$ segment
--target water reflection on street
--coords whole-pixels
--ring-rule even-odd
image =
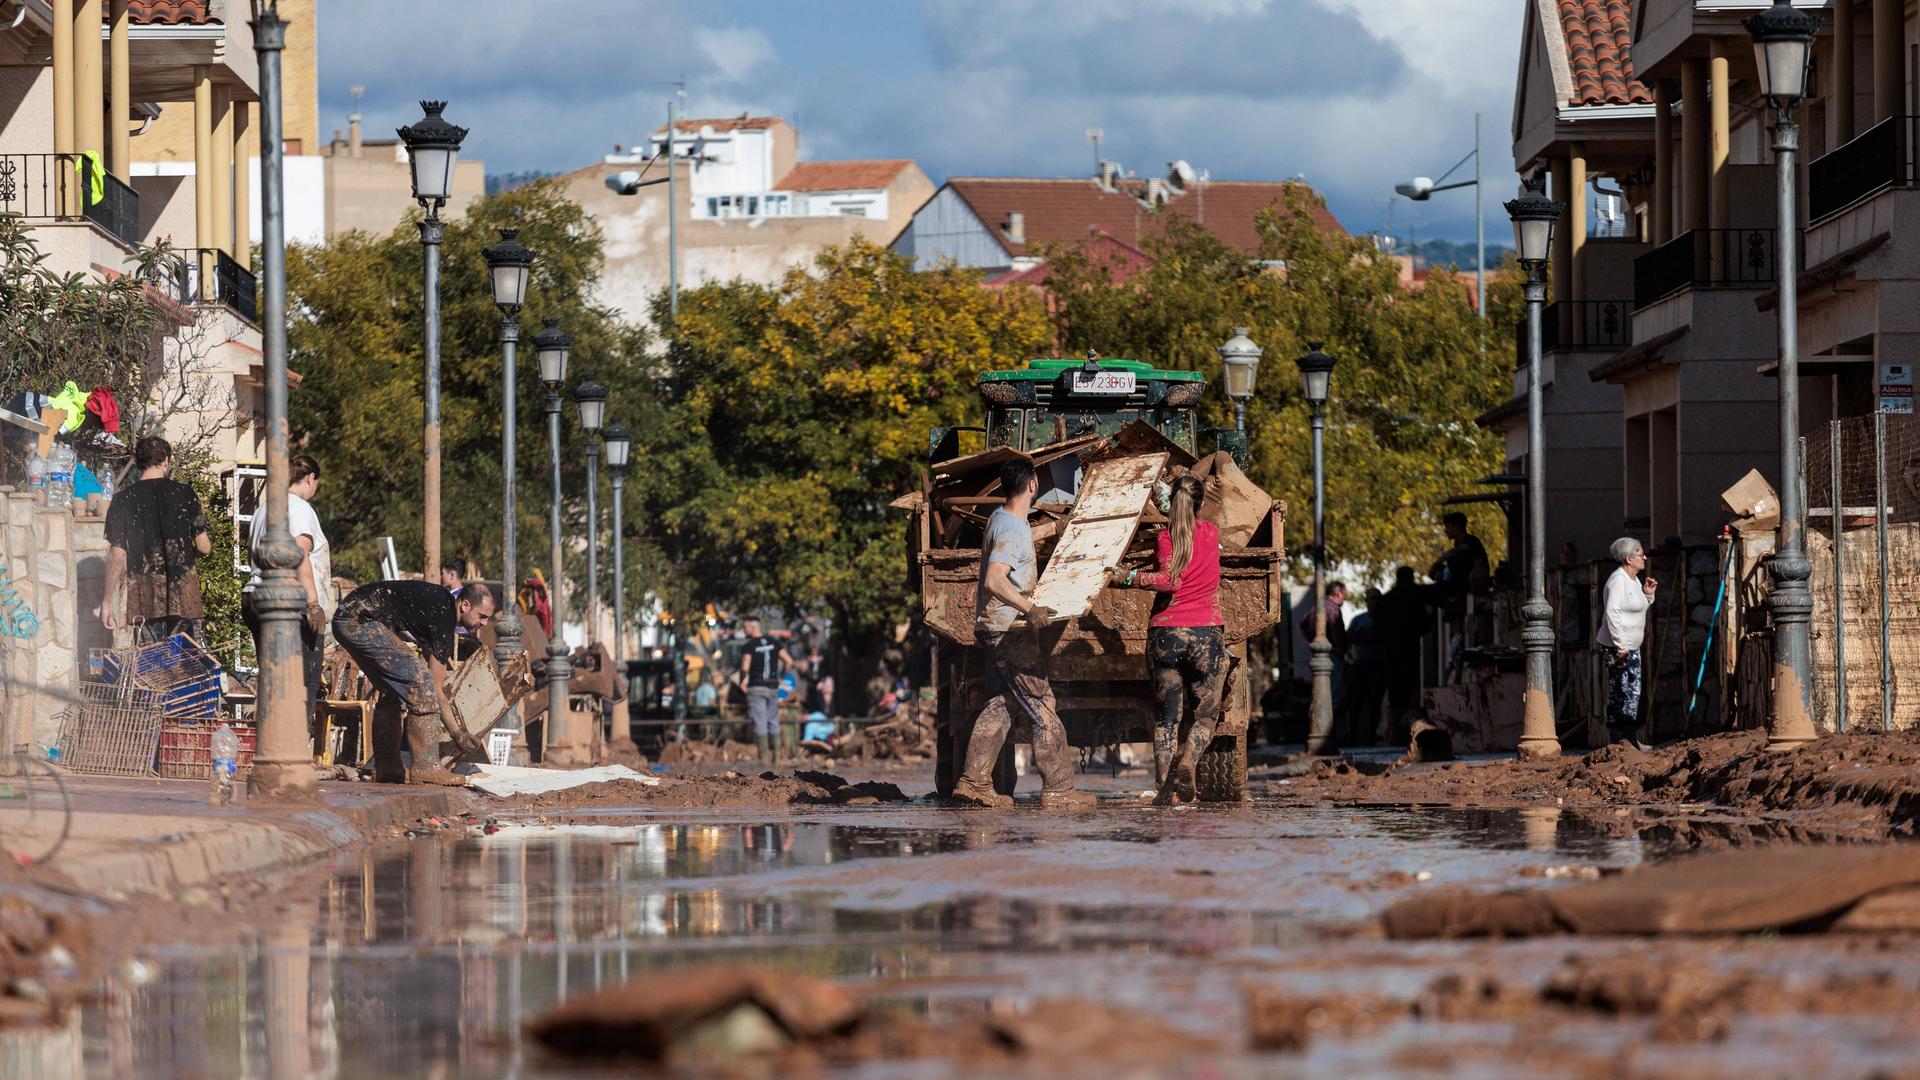
[[[410,840],[363,850],[337,865],[322,888],[240,945],[149,952],[156,975],[142,987],[118,982],[59,1031],[0,1035],[0,1074],[10,1078],[93,1076],[506,1076],[540,1072],[516,1037],[524,1017],[570,994],[648,970],[719,960],[752,961],[826,977],[890,980],[901,1003],[931,1012],[979,1009],[1001,994],[1099,993],[1151,1002],[1158,969],[1196,951],[1260,959],[1308,948],[1327,922],[1363,918],[1402,893],[1363,887],[1383,875],[1423,870],[1458,884],[1515,884],[1521,867],[1577,861],[1625,866],[1644,857],[1640,839],[1551,811],[1346,810],[1158,813],[1134,808],[1083,816],[957,814],[918,807],[886,811],[798,811],[775,820],[724,817],[560,826],[513,822],[497,835]],[[1111,888],[1080,890],[1037,871],[1031,888],[976,887],[969,869],[1001,854],[1053,858],[1142,882],[1186,874],[1260,874],[1225,902],[1130,904]],[[1233,1013],[1233,979],[1197,982],[1168,1013],[1207,1028]],[[882,902],[874,883],[913,860],[920,869],[955,868],[940,892]]]

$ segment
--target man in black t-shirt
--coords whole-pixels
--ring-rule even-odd
[[[479,753],[479,740],[460,726],[450,712],[443,689],[454,658],[456,625],[471,633],[486,625],[495,609],[492,593],[483,583],[468,584],[458,599],[435,581],[392,580],[372,583],[356,590],[339,603],[333,622],[334,635],[378,692],[372,723],[374,779],[379,782],[409,782],[458,786],[465,781],[437,763],[436,717],[450,739],[465,752]],[[413,754],[412,770],[404,769],[400,754],[402,729]],[[420,649],[419,657],[405,643],[409,641]]]
[[[126,588],[125,625],[132,629],[136,645],[154,643],[180,632],[199,639],[205,610],[196,559],[211,552],[209,526],[203,505],[191,486],[171,478],[173,464],[170,445],[161,437],[149,436],[137,442],[134,455],[140,478],[110,502],[104,530],[110,549],[100,617],[105,630],[117,630],[116,606],[123,581]]]
[[[779,711],[778,689],[783,672],[794,663],[791,656],[779,642],[763,634],[760,620],[748,617],[743,623],[747,638],[743,648],[739,674],[747,687],[747,708],[760,758],[771,761],[778,749]]]

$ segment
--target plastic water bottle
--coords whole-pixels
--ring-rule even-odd
[[[230,725],[222,723],[211,736],[210,745],[212,761],[211,792],[211,803],[216,806],[230,806],[234,800],[238,755],[240,747],[238,737]]]
[[[51,508],[69,508],[72,503],[74,473],[76,458],[74,450],[68,446],[56,444],[52,449],[44,471],[44,481],[46,493],[45,504]]]
[[[33,496],[33,501],[36,505],[44,503],[46,464],[37,451],[30,454],[26,464],[26,482],[27,492]]]

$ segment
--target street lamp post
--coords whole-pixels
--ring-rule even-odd
[[[1245,434],[1247,407],[1255,392],[1257,370],[1263,351],[1248,338],[1248,327],[1235,327],[1234,336],[1216,349],[1222,360],[1226,394],[1233,402],[1235,410],[1236,430]]]
[[[551,573],[549,596],[553,617],[546,668],[548,710],[544,764],[569,765],[585,764],[589,751],[576,738],[568,707],[569,685],[572,671],[562,632],[564,618],[562,596],[563,539],[561,513],[562,488],[560,446],[561,388],[565,381],[572,338],[557,328],[557,320],[547,319],[543,330],[533,340],[542,379],[548,390],[546,410],[549,440],[550,500],[549,512]]]
[[[624,686],[626,676],[623,667],[623,637],[625,625],[623,495],[624,479],[630,455],[631,437],[626,427],[610,423],[602,430],[601,439],[606,464],[611,474],[612,512],[614,631],[611,644],[611,659],[615,678]],[[615,737],[630,737],[630,731],[626,725],[620,725]]]
[[[1779,434],[1781,458],[1780,519],[1777,550],[1769,564],[1771,591],[1768,604],[1774,628],[1773,687],[1767,748],[1779,750],[1800,746],[1815,739],[1810,703],[1811,673],[1809,630],[1813,604],[1809,583],[1811,567],[1804,549],[1799,444],[1796,197],[1794,163],[1799,137],[1793,111],[1806,95],[1818,18],[1795,10],[1787,0],[1776,0],[1770,9],[1744,22],[1752,37],[1762,94],[1775,109],[1774,150],[1776,156],[1778,237]]]
[[[424,414],[423,441],[424,476],[423,495],[424,576],[432,580],[437,575],[440,559],[441,482],[440,441],[440,328],[439,292],[440,248],[444,238],[444,224],[437,214],[451,195],[452,178],[459,148],[468,131],[443,120],[444,101],[422,101],[423,120],[396,130],[409,155],[413,196],[426,213],[418,228],[423,249]]]
[[[311,798],[317,786],[304,707],[307,699],[299,636],[305,597],[296,572],[303,556],[289,530],[289,490],[284,173],[281,70],[287,23],[277,14],[277,0],[254,5],[253,32],[259,67],[264,289],[262,315],[268,435],[264,539],[256,553],[263,579],[254,596],[261,623],[261,651],[258,696],[261,718],[258,750],[248,781],[250,795],[260,798]]]
[[[1526,275],[1524,287],[1528,322],[1528,452],[1526,478],[1528,594],[1522,609],[1524,623],[1521,636],[1526,658],[1526,685],[1523,709],[1523,731],[1516,750],[1521,759],[1558,757],[1561,751],[1554,712],[1552,662],[1554,642],[1553,611],[1545,592],[1545,462],[1542,391],[1542,313],[1546,295],[1545,267],[1550,254],[1552,233],[1566,204],[1545,195],[1543,177],[1528,180],[1521,196],[1504,205],[1513,222],[1516,256]]]
[[[1475,113],[1475,147],[1470,156],[1476,165],[1474,179],[1449,184],[1444,181],[1466,162],[1464,158],[1437,181],[1424,177],[1416,177],[1409,181],[1396,185],[1396,192],[1414,202],[1426,202],[1435,193],[1469,187],[1473,188],[1475,201],[1477,258],[1476,267],[1476,298],[1479,316],[1483,322],[1488,318],[1486,298],[1485,269],[1485,243],[1483,202],[1481,143],[1481,114]]]
[[[494,624],[496,639],[493,658],[497,669],[503,672],[524,653],[523,624],[516,603],[517,583],[516,481],[517,477],[517,347],[520,331],[517,315],[524,304],[534,253],[517,242],[517,229],[500,230],[501,242],[486,250],[494,302],[501,313],[500,332],[503,366],[503,426],[502,449],[503,489],[503,590]],[[503,722],[513,733],[511,764],[526,765],[528,756],[521,711],[516,705]]]
[[[597,619],[599,598],[598,581],[598,472],[599,458],[590,445],[587,457],[587,556],[588,584],[585,608],[586,638],[589,645],[597,640]],[[574,393],[581,425],[590,443],[600,433],[609,392],[605,387],[589,381],[577,388]]]
[[[1314,638],[1310,645],[1311,705],[1307,753],[1317,755],[1332,755],[1339,747],[1335,736],[1332,679],[1334,663],[1326,626],[1326,601],[1324,493],[1325,486],[1323,450],[1326,406],[1330,393],[1331,376],[1337,360],[1323,352],[1319,342],[1310,342],[1310,353],[1296,360],[1303,379],[1305,397],[1311,409],[1311,429],[1314,537],[1313,559],[1315,611]]]

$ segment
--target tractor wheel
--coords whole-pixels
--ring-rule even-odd
[[[1245,736],[1217,736],[1198,762],[1196,769],[1196,788],[1199,801],[1217,803],[1240,803],[1246,799],[1247,745]]]

